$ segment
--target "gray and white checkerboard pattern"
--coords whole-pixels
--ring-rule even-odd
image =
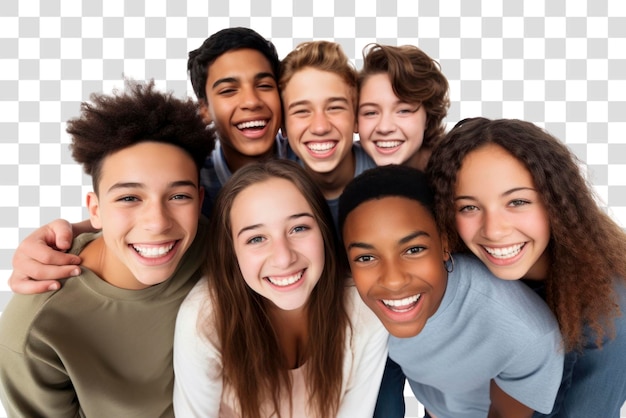
[[[60,216],[71,221],[85,220],[84,197],[91,183],[69,156],[65,120],[78,114],[79,104],[93,93],[123,86],[123,77],[142,79],[154,78],[160,89],[172,90],[181,97],[193,94],[186,72],[186,52],[199,46],[204,39],[217,30],[233,26],[248,26],[274,41],[282,59],[300,41],[315,39],[337,40],[360,69],[362,48],[369,43],[415,44],[441,63],[442,69],[450,81],[452,105],[447,120],[449,126],[464,117],[476,116],[521,118],[537,123],[564,141],[587,165],[589,178],[607,209],[621,225],[626,226],[626,29],[626,4],[621,0],[553,0],[542,2],[459,0],[440,2],[429,0],[210,0],[206,1],[180,0],[1,0],[0,15],[0,312],[10,295],[7,283],[14,248],[31,230]],[[410,413],[417,417],[418,405],[409,405]]]

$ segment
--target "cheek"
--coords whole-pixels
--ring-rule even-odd
[[[456,229],[459,235],[463,241],[467,243],[475,233],[478,227],[478,221],[475,219],[471,219],[467,217],[457,214],[455,218],[456,224]]]

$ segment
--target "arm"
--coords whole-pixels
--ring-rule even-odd
[[[3,313],[0,323],[0,397],[8,417],[54,417],[62,418],[79,417],[79,405],[71,381],[60,360],[52,348],[45,341],[39,340],[33,344],[25,343],[22,337],[30,339],[36,338],[29,334],[25,335],[22,323],[25,319],[23,309],[12,309],[10,305]]]
[[[76,267],[81,261],[80,257],[65,253],[71,246],[73,237],[81,233],[94,230],[88,220],[75,224],[69,224],[66,220],[58,219],[36,230],[26,237],[16,250],[13,257],[13,271],[9,279],[9,285],[14,292],[25,294],[34,294],[59,289],[60,283],[56,280],[80,274],[80,268]]]
[[[219,351],[205,336],[199,327],[206,327],[208,323],[199,321],[198,312],[205,312],[207,306],[205,302],[207,285],[205,280],[200,280],[182,304],[177,317],[174,340],[174,368],[175,376],[173,401],[175,415],[190,418],[197,417],[210,418],[219,416],[223,388],[222,379],[222,370]]]
[[[488,418],[528,418],[532,417],[534,411],[532,409],[516,400],[505,392],[492,380],[490,386],[490,395],[491,403],[488,415]]]
[[[346,352],[346,359],[344,359],[344,382],[345,391],[342,397],[337,416],[339,418],[349,418],[357,416],[373,416],[375,406],[387,358],[388,333],[375,314],[367,308],[357,294],[354,308],[359,316],[351,315],[352,329],[352,344],[347,344],[348,348],[352,353]]]

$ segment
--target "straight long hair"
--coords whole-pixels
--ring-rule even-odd
[[[323,238],[325,262],[321,276],[307,303],[308,338],[306,377],[309,407],[319,418],[335,416],[339,407],[343,376],[344,342],[350,322],[345,307],[345,293],[347,272],[345,260],[339,256],[338,243],[329,209],[321,192],[301,167],[292,161],[272,160],[248,165],[238,170],[219,193],[211,221],[211,248],[207,262],[209,278],[208,284],[215,315],[205,328],[209,335],[216,328],[221,347],[224,384],[232,387],[240,405],[243,417],[259,418],[261,406],[268,401],[273,403],[275,414],[279,416],[280,395],[286,391],[292,393],[288,367],[269,314],[269,302],[248,287],[241,273],[235,252],[230,213],[235,199],[246,188],[273,178],[285,179],[293,183],[302,194],[310,206]]]

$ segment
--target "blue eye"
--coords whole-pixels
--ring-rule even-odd
[[[256,236],[251,238],[245,243],[250,244],[256,244],[260,243],[264,241],[264,238],[260,236]]]

